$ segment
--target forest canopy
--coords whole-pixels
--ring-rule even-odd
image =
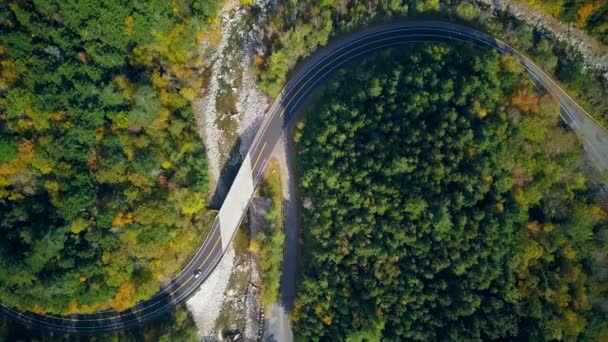
[[[205,201],[208,186],[207,167],[204,150],[196,130],[190,102],[202,87],[195,47],[203,37],[198,35],[217,11],[217,0],[146,1],[74,1],[36,0],[32,1],[5,1],[0,4],[0,214],[0,302],[17,308],[56,313],[88,312],[105,308],[124,309],[158,291],[160,282],[180,270],[208,229],[209,214]]]
[[[504,41],[520,51],[531,56],[536,64],[563,84],[580,105],[604,127],[608,127],[608,82],[603,71],[585,63],[578,51],[559,42],[555,37],[534,26],[499,11],[493,12],[476,2],[443,0],[347,1],[302,0],[298,1],[276,0],[264,29],[264,36],[267,47],[256,59],[260,87],[272,97],[278,94],[287,78],[289,71],[302,59],[313,53],[318,47],[326,45],[336,35],[355,31],[374,23],[389,22],[396,20],[445,20],[458,22],[476,28]],[[555,7],[564,8],[564,13],[576,13],[580,10],[585,13],[585,27],[594,26],[597,30],[592,32],[604,32],[604,39],[608,28],[608,2],[585,0],[519,0],[533,3],[546,9]]]
[[[102,333],[94,335],[83,335],[63,334],[51,331],[28,329],[19,322],[7,316],[0,314],[0,340],[5,341],[29,341],[34,342],[43,341],[96,342],[154,342],[158,341],[165,342],[177,341],[184,342],[200,342],[197,332],[197,327],[188,308],[183,304],[179,304],[170,311],[165,313],[157,318],[145,322],[140,325],[136,325],[129,328],[106,333]]]
[[[606,250],[602,243],[608,228],[608,215],[595,201],[581,170],[580,145],[574,134],[559,125],[559,107],[553,99],[536,91],[515,58],[463,45],[425,44],[378,53],[355,66],[341,70],[318,94],[306,118],[296,126],[297,160],[300,194],[303,198],[303,259],[293,316],[297,333],[305,340],[454,340],[520,339],[525,340],[594,340],[607,334],[606,305]]]
[[[558,0],[550,1],[528,0],[519,0],[541,9],[563,22],[572,23],[575,27],[585,30],[598,38],[603,44],[608,44],[608,2],[600,0]]]

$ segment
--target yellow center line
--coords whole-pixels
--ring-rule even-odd
[[[281,112],[279,117],[283,117],[286,111],[290,104],[294,101],[305,86],[311,81],[328,66],[328,64],[332,63],[351,53],[356,49],[367,46],[393,39],[406,37],[410,35],[409,33],[405,33],[398,36],[393,36],[375,40],[366,43],[362,45],[357,46],[350,50],[344,50],[335,56],[329,56],[330,60],[328,60],[326,65],[319,68],[312,76],[308,77],[305,81],[301,86],[297,88],[296,92],[290,99]],[[424,34],[424,36],[444,37],[440,35]],[[360,56],[362,53],[358,53],[354,56]],[[454,38],[454,40],[467,41]],[[363,53],[369,52],[370,51],[364,50]],[[407,29],[404,31],[409,31],[412,29]],[[336,70],[334,68],[329,70]],[[341,68],[344,65],[340,65]],[[306,75],[302,76],[306,78]],[[383,46],[379,46],[382,48]]]
[[[264,142],[264,144],[261,149],[255,162],[253,166],[252,167],[252,173],[254,172],[255,168],[257,165],[266,147],[267,143],[268,142]]]
[[[219,237],[212,248],[210,252],[203,261],[200,268],[201,268],[206,264],[210,257],[212,253],[219,244],[220,240],[221,242],[221,237]],[[193,275],[191,275],[186,281],[181,284],[176,290],[171,292],[169,295],[171,295],[176,292],[178,291],[190,281],[193,277]]]
[[[287,104],[280,113],[280,117],[282,117],[286,111],[287,107],[291,104],[304,87],[313,80],[315,76],[322,72],[325,68],[320,68],[299,87],[297,89],[294,95],[290,99]],[[83,319],[59,318],[61,319],[71,321],[99,321],[112,319],[120,317],[122,315],[114,315],[116,316],[94,319]],[[267,143],[265,141],[252,168],[252,172],[254,171],[266,147]],[[345,51],[336,56],[330,57],[328,63],[331,63],[344,56],[352,52],[353,51]],[[368,46],[378,42],[394,39],[396,37],[387,37],[379,40],[366,43],[357,48]],[[132,313],[136,313],[147,309],[161,302],[162,301],[157,301],[146,307],[130,312]],[[192,274],[179,288],[169,293],[169,296],[178,291],[193,278]],[[211,252],[215,250],[222,238],[218,238],[218,239],[212,248]],[[204,265],[212,253],[209,253],[203,263]],[[398,37],[399,38],[408,35],[403,35]]]
[[[322,67],[311,75],[301,86],[294,90],[295,94],[293,95],[280,113],[280,117],[283,117],[288,107],[295,99],[308,83],[309,83],[320,73],[326,68]],[[590,118],[597,123],[597,121],[591,116],[558,85],[551,78],[546,75],[542,69],[538,68],[542,74],[576,106],[580,109]],[[61,317],[61,319],[71,321],[100,321],[118,318],[122,315],[116,315],[111,317],[92,319],[79,319],[65,318]],[[201,266],[201,268],[205,265],[211,256],[212,252],[216,249],[222,238],[218,238],[210,252],[204,260]],[[251,170],[254,171],[266,147],[267,143],[265,141]],[[325,62],[330,63],[352,52],[347,50],[336,56],[331,57]],[[190,277],[177,288],[168,294],[170,296],[172,295],[184,287],[193,277],[191,274]],[[359,48],[383,41],[393,39],[396,37],[387,37],[389,38],[380,39],[376,41],[366,43],[357,47]],[[159,300],[150,305],[132,312],[130,313],[136,313],[147,309],[163,301]],[[526,56],[520,53],[521,56],[528,62],[535,66]],[[453,37],[454,40],[462,40],[457,38]],[[499,45],[494,47],[500,50]],[[599,127],[603,127],[601,123]],[[436,36],[431,34],[429,36]],[[437,35],[439,37],[443,36]]]
[[[321,67],[315,72],[314,72],[312,76],[308,77],[302,85],[298,87],[296,93],[292,96],[288,102],[283,108],[280,114],[281,119],[289,106],[298,95],[305,86],[312,80],[322,71],[327,67],[327,65],[345,56],[354,51],[354,49],[350,50],[346,49],[342,51],[342,52],[335,56],[328,56],[329,60],[327,61],[326,65]],[[394,39],[394,37],[390,37],[386,38],[372,41],[356,47],[355,48],[367,47],[368,46],[378,42],[387,40]],[[398,36],[399,39],[402,36]],[[306,75],[302,76],[306,78]],[[344,46],[346,48],[349,46]],[[319,61],[322,62],[323,60]]]

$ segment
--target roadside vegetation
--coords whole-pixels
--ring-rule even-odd
[[[119,330],[112,333],[108,333],[95,335],[64,335],[60,333],[26,329],[19,323],[14,321],[10,318],[0,314],[0,340],[5,341],[53,341],[58,342],[62,341],[103,342],[109,341],[132,342],[178,341],[183,342],[198,342],[200,339],[197,334],[197,328],[188,309],[183,305],[178,305],[171,311],[155,319],[129,329]]]
[[[581,106],[607,130],[608,124],[608,99],[605,95],[608,90],[608,80],[599,72],[585,67],[581,56],[563,43],[553,41],[550,36],[545,33],[536,31],[524,22],[501,16],[497,21],[485,21],[482,28],[494,36],[501,38],[520,51],[525,53],[549,75],[559,82],[575,100]],[[475,10],[473,20],[480,20],[480,13]]]
[[[285,236],[283,230],[282,204],[283,200],[280,168],[277,160],[272,159],[268,164],[262,181],[259,188],[260,197],[271,198],[271,204],[266,216],[267,226],[265,230],[257,233],[256,237],[251,243],[250,250],[258,255],[258,265],[260,269],[260,277],[262,281],[262,295],[261,302],[265,305],[269,305],[275,303],[278,299],[280,287],[281,271],[281,265],[283,258],[283,249]]]
[[[572,24],[576,27],[592,34],[604,43],[608,45],[608,2],[601,0],[560,0],[550,1],[528,0],[518,0],[540,9],[563,22]]]
[[[293,315],[297,334],[305,341],[330,340],[478,340],[501,339],[534,340],[597,340],[608,337],[606,256],[605,237],[608,232],[608,214],[592,200],[593,195],[582,172],[581,147],[575,135],[559,125],[559,105],[550,97],[537,92],[516,59],[486,50],[452,43],[417,45],[378,53],[353,67],[339,71],[318,93],[320,97],[297,132],[299,191],[303,199],[303,263]]]
[[[39,1],[7,1],[0,4],[0,210],[0,302],[24,310],[58,313],[90,312],[103,309],[123,310],[159,291],[160,282],[177,273],[194,252],[208,229],[213,215],[206,207],[208,181],[205,154],[195,127],[190,103],[202,86],[197,46],[206,37],[200,33],[217,11],[217,0],[203,0],[127,2],[100,1],[78,2],[43,0]]]
[[[261,88],[271,96],[276,96],[285,82],[288,74],[298,61],[314,52],[320,46],[326,45],[332,36],[356,30],[371,23],[379,23],[401,18],[441,19],[462,22],[487,32],[494,36],[505,40],[521,51],[527,53],[546,71],[560,80],[583,107],[599,122],[608,128],[608,99],[605,95],[608,90],[607,81],[599,73],[584,68],[581,57],[564,45],[551,40],[546,33],[534,31],[530,26],[505,15],[495,18],[479,10],[478,6],[465,2],[457,2],[437,0],[373,1],[361,2],[309,0],[294,2],[279,0],[264,29],[265,37],[269,43],[266,53],[258,56],[256,62]],[[594,14],[587,18],[602,27],[608,25],[606,18],[608,5],[594,6]],[[541,6],[549,6],[554,3],[565,4],[574,2],[573,1],[534,1]],[[575,8],[583,8],[586,1],[576,2]],[[594,4],[603,4],[600,0]]]

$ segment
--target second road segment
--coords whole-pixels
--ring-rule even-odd
[[[89,314],[76,314],[65,316],[25,312],[1,305],[5,312],[30,326],[73,333],[96,333],[118,329],[153,318],[169,310],[192,294],[217,266],[247,210],[247,206],[255,188],[260,182],[267,160],[286,126],[296,119],[299,107],[316,86],[339,68],[361,57],[379,50],[412,43],[458,41],[493,48],[517,58],[537,84],[544,88],[561,103],[563,120],[581,137],[593,162],[601,169],[608,169],[608,133],[594,120],[547,75],[523,54],[501,41],[472,28],[439,21],[407,21],[369,28],[343,38],[319,50],[297,69],[267,112],[224,203],[207,237],[191,261],[171,282],[154,296],[124,311],[107,310]]]

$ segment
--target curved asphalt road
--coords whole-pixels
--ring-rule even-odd
[[[586,147],[595,163],[604,168],[608,168],[608,151],[602,153],[602,146],[608,146],[608,133],[597,124],[553,81],[538,67],[523,55],[504,43],[492,37],[470,28],[445,22],[433,22],[413,21],[397,23],[370,28],[351,35],[318,51],[295,72],[268,111],[249,151],[252,163],[253,182],[256,187],[262,176],[265,165],[286,124],[292,121],[301,102],[308,96],[318,83],[327,78],[333,71],[358,58],[375,51],[409,43],[436,41],[464,41],[475,45],[492,47],[518,58],[534,80],[557,98],[562,106],[562,115],[565,121],[586,140]],[[219,220],[216,219],[208,236],[190,263],[169,284],[153,297],[122,312],[110,310],[89,314],[77,314],[66,316],[44,315],[29,312],[23,312],[1,305],[6,313],[33,327],[75,333],[96,333],[113,330],[156,317],[165,312],[193,293],[213,270],[223,255]],[[581,127],[596,126],[596,131],[581,131]],[[199,268],[202,272],[202,276],[195,280],[193,274]],[[235,214],[243,217],[245,212]]]

